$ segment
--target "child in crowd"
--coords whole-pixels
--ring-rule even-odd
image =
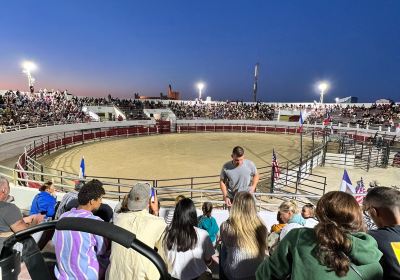
[[[306,220],[305,225],[305,227],[313,228],[314,226],[318,224],[318,222],[315,218],[315,206],[309,202],[302,207],[302,211],[301,213],[302,217]]]
[[[214,217],[211,216],[211,215],[213,208],[212,203],[208,202],[204,202],[202,206],[203,215],[199,217],[198,222],[198,227],[207,231],[213,244],[215,245],[217,238],[217,234],[219,230],[219,228],[216,221]]]

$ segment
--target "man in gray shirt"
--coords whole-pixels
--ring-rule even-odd
[[[21,212],[17,206],[11,203],[7,202],[9,197],[10,189],[8,180],[4,177],[0,177],[0,255],[2,250],[4,240],[6,239],[14,233],[25,229],[29,227],[37,224],[43,220],[44,215],[32,215],[23,219]]]
[[[220,178],[220,187],[223,194],[223,199],[229,208],[232,204],[233,199],[236,193],[242,191],[247,191],[254,194],[259,179],[259,175],[256,168],[255,164],[251,161],[244,158],[244,150],[241,146],[236,146],[233,150],[231,156],[233,160],[224,164],[221,171]]]

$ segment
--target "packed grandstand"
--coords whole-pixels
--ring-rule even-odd
[[[178,119],[207,119],[216,120],[220,119],[233,120],[274,120],[280,110],[303,111],[308,112],[307,123],[322,123],[328,116],[333,124],[347,124],[358,125],[363,128],[370,126],[379,126],[394,129],[400,124],[400,106],[394,103],[382,104],[329,104],[325,105],[315,104],[288,104],[266,103],[247,103],[239,101],[216,102],[190,101],[151,101],[147,100],[114,98],[110,96],[105,98],[71,96],[67,91],[53,90],[41,90],[37,93],[22,92],[9,90],[0,96],[0,121],[1,131],[7,131],[7,127],[36,125],[49,123],[59,124],[85,122],[94,120],[81,109],[86,106],[115,106],[121,109],[124,116],[116,115],[114,119],[122,119],[132,120],[139,119],[151,119],[142,111],[146,109],[171,109]]]
[[[72,136],[58,132],[57,138],[51,138],[53,132],[41,135],[40,146],[22,144],[16,169],[4,167],[0,170],[0,201],[12,201],[13,197],[20,208],[27,210],[23,230],[38,223],[43,226],[48,221],[55,220],[51,234],[33,235],[39,249],[51,255],[47,262],[50,274],[34,272],[34,261],[29,259],[29,254],[17,245],[13,247],[23,255],[23,264],[36,279],[50,277],[60,279],[169,279],[234,279],[335,279],[346,275],[347,279],[395,279],[400,276],[400,270],[394,261],[398,259],[397,251],[388,249],[385,242],[388,238],[399,243],[399,238],[383,236],[377,228],[388,226],[397,231],[399,226],[391,224],[394,214],[398,223],[400,192],[395,188],[387,188],[371,184],[371,190],[368,194],[362,180],[353,185],[343,176],[342,191],[325,192],[326,179],[322,193],[312,193],[307,187],[313,175],[313,168],[329,162],[329,149],[333,147],[339,158],[336,164],[346,168],[352,159],[354,169],[366,167],[356,163],[367,162],[368,167],[395,168],[400,118],[400,105],[395,103],[379,104],[308,104],[250,103],[238,101],[217,102],[123,99],[110,96],[103,98],[73,96],[66,91],[52,90],[41,90],[36,93],[8,91],[0,96],[0,122],[2,135],[12,144],[21,140],[23,136],[12,134],[27,128],[39,131],[37,127],[74,124],[100,123],[99,130],[74,128]],[[275,210],[262,210],[249,192],[238,192],[232,200],[228,212],[225,205],[194,196],[177,195],[171,204],[163,204],[160,186],[140,182],[127,186],[128,191],[109,194],[105,180],[85,178],[84,173],[72,178],[46,173],[44,169],[35,169],[36,159],[52,152],[108,137],[148,135],[162,132],[160,124],[144,128],[140,120],[153,120],[157,112],[171,112],[181,123],[175,127],[169,126],[168,132],[190,131],[185,121],[197,121],[202,130],[207,131],[207,121],[227,121],[231,127],[222,127],[222,131],[257,132],[268,132],[270,127],[262,121],[274,122],[274,133],[304,133],[296,127],[301,113],[279,127],[279,117],[286,112],[306,112],[306,123],[314,125],[312,131],[304,137],[312,137],[313,147],[310,157],[300,158],[290,169],[278,168],[274,151],[267,184],[270,192],[257,195],[274,197],[275,200],[258,200],[275,204]],[[136,251],[143,246],[144,256],[117,244],[124,244],[118,237],[123,235],[112,223],[135,234],[137,239],[145,243],[136,245]],[[96,220],[107,224],[101,233],[101,224],[92,223],[93,229],[85,228],[89,233],[79,233],[73,222],[76,217]],[[229,121],[253,121],[237,130]],[[115,126],[101,127],[101,120],[110,120]],[[357,131],[340,132],[340,127],[356,127]],[[8,242],[0,235],[7,248],[23,238]],[[12,216],[12,224],[22,221],[22,215]],[[316,146],[314,138],[320,137],[324,146]],[[232,159],[244,157],[233,149]],[[116,107],[109,116],[104,107]],[[14,252],[12,262],[19,261],[19,254]],[[131,125],[121,128],[118,124],[131,121]],[[160,195],[153,191],[151,187],[160,187]],[[11,226],[7,233],[19,232]],[[307,274],[305,267],[314,271],[313,275]],[[219,199],[227,198],[217,190]],[[166,116],[161,113],[156,116],[161,120]],[[286,184],[279,183],[286,176]],[[102,234],[108,238],[103,238],[93,233]],[[379,143],[377,133],[382,133]],[[4,255],[10,251],[2,250]]]

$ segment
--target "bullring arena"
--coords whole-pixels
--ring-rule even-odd
[[[347,170],[355,186],[362,177],[365,185],[381,185],[397,187],[400,178],[399,165],[400,151],[397,137],[400,131],[387,127],[346,123],[341,119],[326,124],[321,122],[321,112],[339,110],[336,104],[321,107],[310,105],[286,104],[282,105],[272,104],[264,105],[268,113],[263,115],[267,120],[250,118],[257,114],[250,112],[248,120],[233,119],[182,118],[182,107],[178,111],[170,104],[156,110],[143,109],[143,119],[131,120],[126,117],[119,120],[88,120],[75,122],[6,126],[0,134],[0,174],[11,182],[11,194],[15,199],[14,203],[25,213],[29,211],[33,198],[38,192],[37,188],[46,181],[53,181],[58,190],[57,201],[73,188],[75,182],[83,179],[78,177],[81,160],[84,156],[86,180],[98,179],[103,182],[106,192],[103,202],[114,208],[136,182],[149,182],[155,189],[161,203],[160,216],[165,217],[172,208],[177,194],[192,198],[199,215],[202,202],[211,202],[214,206],[213,215],[219,225],[229,217],[219,187],[219,175],[222,165],[229,160],[233,146],[244,146],[246,158],[252,160],[257,166],[260,178],[255,195],[259,215],[269,229],[275,223],[279,204],[290,199],[296,200],[299,206],[310,202],[315,204],[324,193],[338,189],[342,181],[343,170]],[[311,116],[301,129],[298,122],[279,119],[270,110],[280,111],[280,105],[287,111],[290,106],[293,116],[306,107]],[[272,168],[273,149],[279,165],[279,172]],[[193,105],[189,102],[179,107],[187,106],[190,113],[193,107],[210,105]],[[100,116],[101,111],[111,109],[94,106]],[[30,279],[25,268],[21,279]],[[214,106],[228,107],[231,105],[222,103]],[[45,250],[54,251],[50,244]],[[253,110],[260,105],[254,105],[249,105]],[[114,107],[116,114],[122,112]]]

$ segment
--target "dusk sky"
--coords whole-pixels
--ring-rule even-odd
[[[38,70],[32,74],[37,80],[35,88],[67,89],[77,95],[133,97],[134,92],[150,96],[158,96],[160,92],[166,93],[168,84],[181,93],[182,100],[194,99],[197,95],[196,82],[205,81],[204,96],[211,96],[213,100],[252,100],[253,69],[256,62],[260,63],[258,99],[265,102],[276,101],[311,102],[318,99],[319,95],[314,86],[318,80],[327,80],[332,84],[326,95],[326,101],[333,101],[335,97],[358,96],[361,102],[375,101],[380,98],[390,98],[400,102],[400,0],[394,0],[321,0],[271,1],[263,0],[231,1],[213,0],[191,1],[147,1],[119,0],[17,1],[2,1],[0,21],[0,89],[18,89],[27,91],[27,79],[21,69],[21,62],[26,59],[38,63]]]

